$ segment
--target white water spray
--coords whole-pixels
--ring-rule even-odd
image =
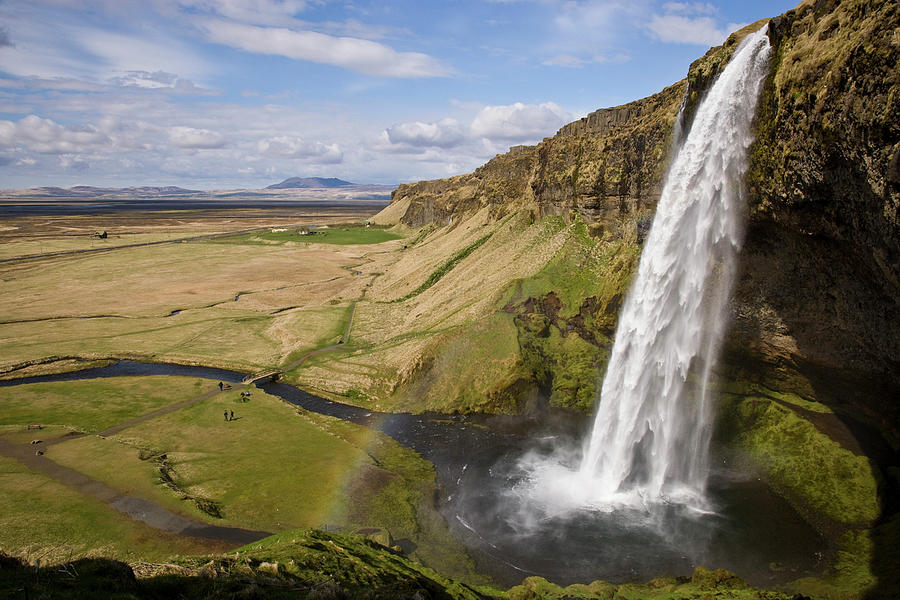
[[[694,122],[669,171],[650,234],[645,242],[637,277],[623,307],[593,429],[577,476],[594,502],[625,503],[671,501],[702,506],[708,469],[708,447],[711,430],[711,413],[706,384],[723,335],[726,308],[742,238],[745,208],[740,184],[747,168],[747,150],[753,140],[751,126],[759,93],[766,74],[770,49],[765,27],[745,38],[698,108]]]

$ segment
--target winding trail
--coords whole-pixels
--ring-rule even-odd
[[[247,376],[241,383],[251,385],[261,380],[268,378],[276,379],[283,374],[296,368],[311,357],[321,354],[345,348],[351,331],[356,306],[358,301],[352,301],[350,308],[350,315],[342,337],[339,343],[308,352],[297,359],[288,364],[283,367],[255,373]]]
[[[245,545],[273,534],[269,532],[213,525],[179,515],[145,499],[125,494],[80,472],[57,463],[48,458],[43,449],[71,440],[93,435],[105,437],[115,434],[129,427],[198,403],[213,397],[221,392],[217,388],[198,396],[151,412],[95,434],[66,435],[43,442],[38,446],[30,444],[15,444],[0,436],[0,455],[16,460],[33,471],[41,473],[81,493],[95,498],[133,519],[160,530],[179,535],[225,542],[236,545]]]

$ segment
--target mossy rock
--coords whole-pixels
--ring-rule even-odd
[[[796,412],[768,398],[755,396],[731,396],[720,403],[720,425],[730,444],[741,452],[751,469],[762,473],[773,488],[790,502],[808,520],[825,533],[840,531],[847,527],[868,527],[879,517],[881,508],[878,493],[880,473],[867,457],[856,455],[828,437]]]
[[[703,590],[715,590],[726,589],[730,590],[741,589],[749,589],[750,587],[745,581],[733,573],[724,569],[719,569],[711,570],[699,565],[694,571],[691,578],[691,583]]]

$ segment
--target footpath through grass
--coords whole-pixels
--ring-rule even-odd
[[[299,527],[382,530],[388,538],[409,541],[416,557],[436,566],[447,565],[455,574],[470,575],[472,567],[429,502],[434,491],[434,470],[429,462],[380,433],[347,422],[302,411],[253,387],[249,401],[242,401],[238,385],[192,405],[143,421],[106,438],[91,435],[44,446],[45,457],[97,480],[124,494],[143,498],[169,510],[201,522],[276,532]],[[18,444],[28,444],[28,437],[51,439],[72,431],[98,432],[157,409],[216,389],[216,381],[193,378],[155,376],[28,384],[0,389],[5,407],[0,436]],[[0,530],[0,549],[27,556],[50,552],[68,530],[73,541],[65,549],[74,556],[92,555],[94,547],[112,557],[137,556],[159,557],[155,531],[142,525],[123,526],[128,520],[114,511],[12,461],[0,473],[11,492],[0,504],[3,511]],[[150,545],[135,544],[132,555],[125,551],[133,541],[135,528],[144,529]],[[39,421],[47,427],[35,433],[26,426]]]
[[[15,460],[0,455],[0,551],[19,556],[33,562],[39,559],[46,564],[52,561],[66,561],[79,557],[103,556],[121,559],[167,560],[174,556],[228,549],[222,544],[168,534],[126,516],[97,499],[85,495],[44,475],[30,470]]]
[[[47,382],[0,388],[0,435],[15,436],[28,424],[37,424],[62,432],[96,433],[158,409],[199,395],[211,388],[211,382],[197,378],[168,376],[147,376],[110,379],[99,378],[67,382]],[[32,437],[48,436],[48,431],[27,433]]]

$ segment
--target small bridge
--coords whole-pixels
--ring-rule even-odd
[[[242,380],[241,384],[254,384],[264,379],[269,378],[273,381],[277,380],[282,373],[282,370],[270,370],[268,371],[251,374],[247,376]]]

